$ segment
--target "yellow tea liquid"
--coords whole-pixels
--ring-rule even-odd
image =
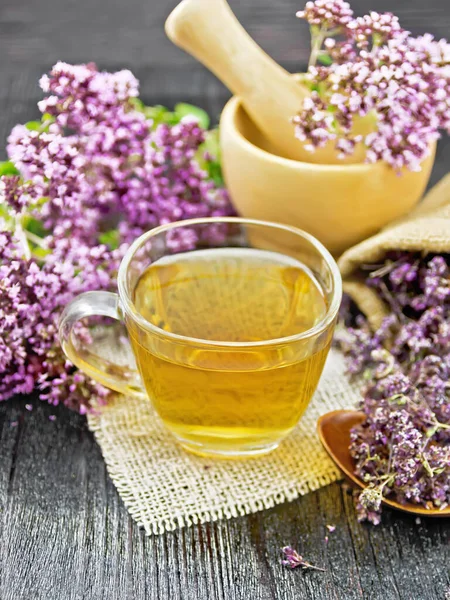
[[[229,455],[258,454],[272,449],[295,425],[304,411],[317,385],[329,347],[331,335],[326,333],[317,338],[276,344],[269,341],[301,333],[314,327],[326,314],[327,305],[319,286],[305,267],[295,259],[273,252],[243,248],[229,248],[196,251],[165,258],[151,266],[142,274],[135,288],[134,301],[138,312],[149,322],[164,331],[195,339],[171,339],[159,334],[131,328],[130,335],[140,371],[149,396],[165,424],[188,449],[205,454]],[[245,342],[263,342],[259,346],[246,347]],[[215,341],[215,345],[204,344],[201,340]],[[232,342],[239,342],[242,346],[232,346]]]

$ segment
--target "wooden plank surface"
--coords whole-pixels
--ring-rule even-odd
[[[418,524],[412,517],[386,511],[381,528],[357,524],[351,497],[337,483],[295,501],[251,516],[198,526],[157,537],[145,537],[131,520],[107,475],[99,449],[81,417],[61,407],[57,410],[33,400],[33,411],[24,409],[29,397],[0,404],[0,600],[272,600],[312,599],[317,600],[443,600],[450,585],[450,522],[424,519]],[[0,152],[4,156],[3,141],[14,123],[33,119],[40,94],[37,84],[40,75],[59,59],[75,62],[94,60],[105,69],[132,68],[142,83],[142,97],[149,103],[173,104],[180,99],[202,105],[216,120],[229,93],[209,74],[165,39],[161,25],[176,1],[172,0],[1,0],[0,7]],[[292,70],[301,70],[307,60],[308,39],[305,27],[292,16],[302,4],[289,0],[231,0],[231,4],[242,21],[262,46]],[[442,0],[396,2],[385,0],[358,0],[353,2],[356,12],[393,10],[400,15],[404,26],[415,31],[431,31],[440,37],[449,33],[450,5]],[[280,547],[292,543],[309,560],[328,569],[325,574],[287,571],[280,566]],[[450,164],[450,145],[447,140],[440,144],[433,182],[447,172]],[[326,524],[337,525],[325,544]],[[47,418],[56,413],[55,423]]]
[[[448,521],[425,519],[418,523],[411,517],[389,511],[385,513],[382,527],[357,524],[351,496],[336,483],[297,500],[254,515],[193,527],[161,536],[146,537],[132,522],[106,473],[99,449],[86,427],[85,419],[63,408],[55,409],[35,401],[31,413],[25,409],[26,398],[0,405],[1,440],[0,503],[2,518],[2,538],[0,554],[0,599],[5,600],[121,600],[130,598],[160,600],[264,600],[319,599],[442,600],[450,581],[450,529]],[[280,547],[293,544],[310,560],[327,569],[326,573],[290,571],[280,566]],[[334,533],[327,533],[326,524],[337,525]],[[48,421],[49,414],[57,414],[56,422]]]
[[[3,62],[8,61],[26,68],[31,64],[47,68],[54,60],[79,61],[97,61],[104,66],[119,65],[136,68],[151,65],[166,66],[195,65],[195,61],[167,41],[163,28],[164,20],[179,0],[39,0],[2,0],[0,4],[0,53]],[[295,17],[295,12],[304,6],[305,0],[229,0],[230,5],[240,20],[260,45],[277,60],[301,67],[308,62],[309,43],[307,25]],[[450,13],[447,0],[353,0],[351,4],[356,14],[361,15],[371,10],[396,12],[403,27],[416,33],[429,31],[440,37],[446,37],[450,29]],[[216,0],[209,0],[212,10]]]

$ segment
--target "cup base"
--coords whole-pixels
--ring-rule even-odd
[[[174,436],[182,448],[192,454],[203,457],[209,458],[235,460],[252,458],[268,454],[275,450],[279,445],[280,441],[268,444],[246,444],[241,446],[237,445],[232,448],[228,447],[211,446],[184,439],[177,435]]]

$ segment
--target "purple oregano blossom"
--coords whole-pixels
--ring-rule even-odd
[[[440,137],[439,130],[450,131],[450,45],[444,39],[436,40],[429,34],[417,37],[402,29],[396,16],[390,13],[381,14],[374,12],[355,19],[348,3],[341,0],[317,0],[306,4],[305,10],[297,12],[297,16],[308,21],[311,31],[311,58],[304,82],[311,90],[311,96],[305,99],[301,111],[293,119],[296,135],[311,152],[333,141],[341,158],[352,154],[357,143],[363,143],[367,149],[366,162],[373,163],[382,159],[398,172],[404,168],[419,172],[421,163],[429,153],[431,144]],[[365,123],[358,134],[358,120]]]
[[[362,374],[367,381],[361,406],[365,416],[364,422],[352,430],[350,451],[355,463],[355,472],[368,486],[359,496],[358,509],[360,519],[378,523],[380,519],[380,507],[383,496],[388,496],[401,503],[415,503],[427,508],[444,509],[450,502],[450,255],[423,256],[418,253],[390,253],[380,265],[364,265],[361,270],[367,284],[375,289],[391,308],[391,314],[385,318],[378,331],[372,333],[363,317],[357,317],[357,323],[340,334],[339,343],[347,355],[349,374]]]
[[[15,126],[8,140],[7,150],[11,162],[0,165],[4,173],[0,183],[0,400],[31,392],[37,386],[40,390],[40,398],[55,404],[61,402],[81,412],[89,410],[92,399],[104,400],[106,391],[85,376],[67,361],[59,345],[56,324],[61,310],[78,292],[114,288],[118,265],[129,243],[143,232],[157,225],[197,216],[219,216],[233,213],[227,194],[220,182],[214,158],[201,149],[208,134],[194,116],[180,116],[163,109],[146,107],[138,100],[138,82],[129,70],[116,73],[99,72],[94,65],[71,65],[59,63],[39,83],[48,96],[40,102],[41,121]],[[173,239],[174,252],[186,241]]]

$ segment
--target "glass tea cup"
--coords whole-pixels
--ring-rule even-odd
[[[123,258],[118,275],[118,294],[104,291],[82,293],[68,305],[61,316],[59,330],[62,347],[70,360],[93,379],[118,392],[148,397],[167,428],[184,448],[196,454],[234,458],[264,454],[274,449],[299,421],[317,386],[330,346],[342,293],[341,279],[337,265],[327,250],[311,235],[290,226],[248,219],[219,217],[181,221],[153,229],[136,240]],[[111,317],[125,324],[128,339],[122,335],[109,344],[108,356],[100,355],[87,336],[79,334],[78,321],[93,316]],[[129,348],[136,364],[123,363],[120,344]]]

